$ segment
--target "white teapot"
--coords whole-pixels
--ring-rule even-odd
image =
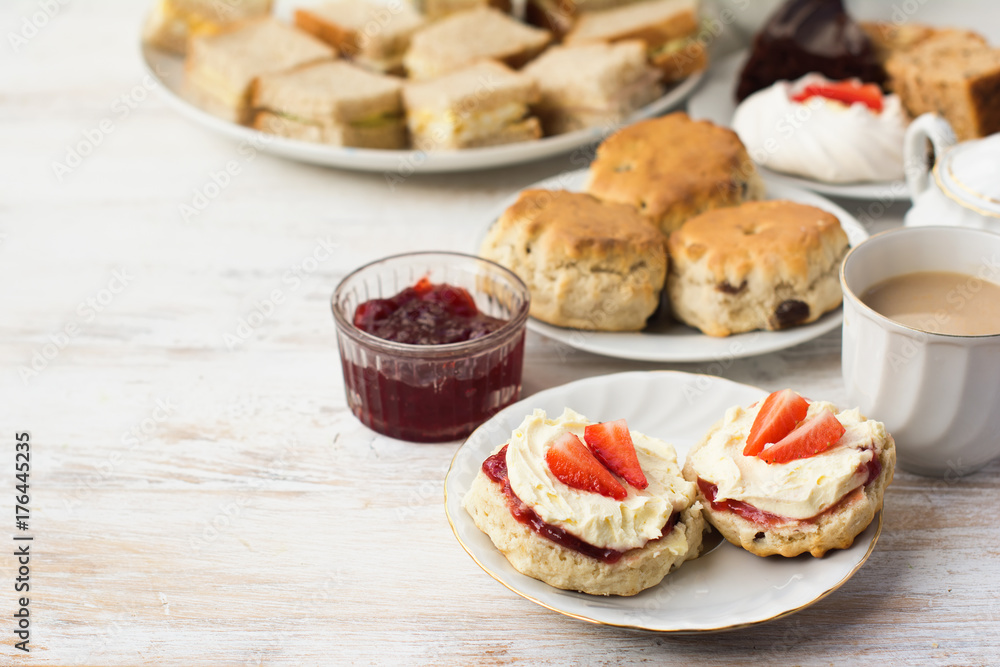
[[[972,227],[1000,232],[1000,133],[981,139],[957,143],[953,130],[944,119],[934,114],[924,114],[913,121],[907,129],[904,147],[904,161],[907,183],[914,204],[904,217],[905,226],[946,225]],[[934,166],[930,170],[927,160],[927,141],[931,142],[936,157]]]

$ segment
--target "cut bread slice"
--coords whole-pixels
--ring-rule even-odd
[[[495,9],[481,8],[454,14],[417,31],[404,58],[404,65],[412,79],[427,79],[443,75],[484,59],[497,60],[517,69],[533,58],[545,48],[551,40],[551,34],[547,31],[525,25]]]
[[[482,7],[491,7],[508,14],[512,11],[512,0],[410,0],[415,9],[430,20],[436,20],[455,13]]]
[[[189,52],[185,63],[186,85],[198,95],[211,101],[211,106],[227,110],[242,123],[248,119],[250,88],[255,78],[262,75],[335,58],[337,54],[335,49],[307,34],[272,18],[264,18],[240,24],[216,35],[191,38],[189,45]]]
[[[921,24],[912,23],[898,24],[890,22],[876,22],[863,22],[859,24],[868,36],[874,46],[877,57],[884,65],[890,57],[910,50],[930,40],[934,40],[939,47],[950,45],[968,47],[974,45],[988,46],[985,38],[972,31],[948,28],[939,28]]]
[[[690,36],[698,30],[697,5],[696,0],[650,0],[598,11],[586,11],[582,13],[571,31],[566,35],[565,42],[569,44],[608,41],[612,42],[627,39],[643,39],[651,49],[676,39]]]
[[[575,21],[579,14],[585,11],[598,11],[632,4],[642,0],[525,0],[525,19],[527,23],[549,30],[555,35],[557,39],[562,39],[572,28]]]
[[[404,87],[403,95],[412,142],[416,148],[423,150],[453,149],[493,145],[538,139],[541,135],[541,127],[537,118],[528,116],[528,106],[538,100],[537,86],[531,78],[492,61],[482,61],[459,71],[428,81],[407,83]]]
[[[890,85],[910,114],[914,116],[930,112],[940,114],[950,123],[959,141],[986,136],[1000,131],[1000,50],[979,44],[966,42],[964,46],[944,43],[932,38],[909,50],[890,57],[886,64]]]
[[[284,72],[261,75],[253,84],[252,105],[255,110],[254,127],[289,137],[347,146],[378,148],[401,148],[406,144],[401,94],[402,82],[397,78],[373,73],[343,61],[328,61]]]
[[[610,129],[624,122],[634,111],[658,98],[664,90],[658,82],[659,72],[647,63],[645,43],[637,40],[629,40],[611,44],[602,43],[552,47],[522,70],[538,84],[540,98],[534,109],[548,135],[557,134],[594,126],[604,126]]]
[[[697,6],[696,0],[650,0],[598,11],[584,11],[564,40],[567,45],[600,42],[614,42],[638,38],[646,43],[650,62],[664,72],[664,80],[668,82],[678,81],[707,67],[707,52],[702,43],[695,38],[698,29]]]
[[[296,9],[295,22],[298,27],[335,47],[343,54],[366,68],[382,72],[402,72],[402,57],[408,48],[413,33],[425,23],[423,17],[408,4],[377,5],[366,0],[341,0],[314,7]]]
[[[225,27],[238,22],[269,15],[272,5],[272,0],[159,0],[154,6],[144,26],[143,39],[148,43],[158,48],[178,54],[186,53],[188,39],[192,36],[215,34]]]

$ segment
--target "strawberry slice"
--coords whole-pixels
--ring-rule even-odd
[[[551,471],[558,480],[571,487],[585,491],[589,491],[618,500],[626,499],[627,492],[620,482],[604,467],[576,435],[566,432],[555,439],[546,453],[545,460]]]
[[[625,418],[618,420],[585,426],[584,440],[599,461],[607,468],[636,488],[643,489],[648,488],[648,482],[639,463]]]
[[[855,80],[846,80],[837,82],[809,84],[790,98],[796,102],[803,102],[813,97],[817,96],[841,102],[849,106],[855,103],[862,103],[876,113],[881,113],[883,106],[883,97],[881,89],[875,84],[864,84]]]
[[[778,442],[764,449],[758,456],[767,463],[786,463],[793,460],[814,456],[827,450],[837,443],[847,430],[830,410],[824,410],[803,423]]]
[[[743,452],[744,456],[754,456],[759,454],[767,444],[776,443],[789,434],[806,416],[808,409],[808,402],[789,388],[770,394],[764,401],[754,420]]]

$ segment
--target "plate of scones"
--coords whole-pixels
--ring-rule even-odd
[[[613,357],[660,362],[690,362],[757,355],[796,345],[838,328],[842,321],[838,268],[849,247],[868,237],[862,225],[846,211],[815,193],[762,179],[738,136],[732,130],[676,112],[659,118],[642,120],[612,134],[600,144],[589,168],[546,179],[511,198],[492,216],[478,253],[514,271],[528,286],[532,296],[529,328],[574,348]]]
[[[456,453],[445,481],[445,508],[456,538],[478,565],[510,590],[553,611],[595,623],[662,632],[691,633],[739,628],[779,618],[817,602],[845,583],[865,562],[880,537],[883,492],[893,478],[895,443],[882,424],[824,401],[803,397],[789,388],[772,393],[716,377],[668,371],[622,373],[585,379],[538,393],[504,409],[474,432]]]
[[[403,174],[491,168],[555,156],[595,143],[612,130],[636,119],[654,116],[682,102],[696,87],[708,63],[694,0],[603,0],[585,5],[570,0],[554,8],[532,0],[522,18],[514,17],[509,0],[325,0],[273,4],[270,0],[159,0],[144,27],[142,54],[148,71],[171,106],[200,124],[266,151],[297,160],[342,168]]]

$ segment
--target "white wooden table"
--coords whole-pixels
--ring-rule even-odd
[[[595,626],[554,614],[511,593],[480,570],[455,541],[443,512],[442,480],[458,444],[414,445],[379,437],[359,424],[346,408],[328,297],[344,273],[373,258],[414,249],[473,250],[490,207],[525,185],[571,167],[566,158],[490,172],[411,177],[391,191],[382,176],[324,169],[236,151],[237,146],[175,116],[144,83],[135,40],[145,3],[15,0],[0,7],[4,38],[0,84],[0,472],[0,632],[0,664],[616,664],[847,663],[988,665],[1000,663],[1000,461],[965,479],[931,480],[900,472],[887,493],[883,536],[869,562],[839,592],[791,617],[741,631],[702,636],[665,636]],[[792,386],[807,394],[842,402],[839,331],[783,352],[746,360],[678,365],[624,362],[575,351],[529,334],[523,395],[600,373],[663,368],[710,373],[771,389]],[[15,530],[15,432],[31,433],[30,531]],[[233,159],[240,170],[199,215],[184,219],[180,211]],[[14,593],[18,570],[12,537],[31,534],[30,593]],[[19,596],[30,595],[30,654],[14,648]],[[892,205],[873,228],[898,225],[906,205]],[[89,141],[92,150],[67,172],[68,152]],[[27,24],[55,6],[33,35],[14,45]],[[853,212],[867,204],[839,202]]]

